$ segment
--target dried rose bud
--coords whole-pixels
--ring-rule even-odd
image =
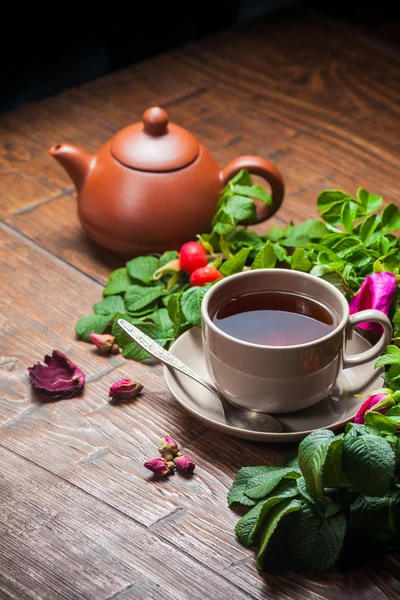
[[[46,355],[44,359],[45,365],[38,363],[32,367],[28,368],[30,380],[34,388],[52,400],[71,398],[77,394],[83,389],[85,382],[85,376],[81,369],[74,364],[59,350],[53,350],[52,356]]]
[[[170,436],[166,435],[161,441],[158,447],[160,453],[166,460],[171,461],[177,455],[179,451],[178,446],[175,440]]]
[[[155,458],[151,460],[144,463],[144,467],[148,469],[153,472],[157,476],[164,476],[170,473],[170,470],[168,466],[167,461],[163,458]]]
[[[184,454],[179,456],[174,459],[175,464],[178,471],[191,474],[194,470],[195,468],[195,464],[194,462],[191,458]]]
[[[176,468],[176,466],[174,462],[172,461],[167,461],[167,465],[169,469],[170,473],[174,472]]]
[[[109,392],[110,399],[114,401],[123,399],[126,400],[131,399],[138,395],[143,389],[143,385],[139,383],[129,379],[124,378],[118,381],[111,386]]]
[[[90,339],[93,344],[97,347],[100,352],[105,353],[110,353],[112,350],[114,345],[115,339],[111,334],[102,334],[90,333]]]

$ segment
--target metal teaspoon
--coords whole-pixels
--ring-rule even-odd
[[[179,360],[173,354],[161,347],[161,346],[130,323],[123,319],[118,319],[119,326],[140,346],[153,356],[157,358],[165,365],[173,368],[188,376],[198,383],[202,385],[218,399],[222,406],[225,419],[228,424],[236,428],[245,429],[251,431],[280,433],[283,428],[281,423],[273,417],[267,414],[238,408],[233,405],[212,385]]]

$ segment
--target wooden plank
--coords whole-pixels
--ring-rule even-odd
[[[3,265],[3,283],[6,293],[2,305],[1,349],[0,442],[2,446],[22,456],[77,487],[152,531],[158,538],[163,528],[160,524],[170,519],[178,521],[188,511],[194,519],[198,511],[207,512],[215,526],[225,523],[224,527],[237,557],[250,556],[250,551],[239,547],[232,534],[235,517],[226,507],[226,492],[235,473],[241,465],[283,461],[279,450],[226,437],[221,448],[221,439],[179,408],[166,390],[161,367],[124,362],[120,357],[101,357],[88,345],[73,340],[73,326],[79,312],[84,312],[96,298],[100,287],[2,227],[0,260]],[[26,374],[26,368],[53,348],[60,348],[88,374],[88,382],[83,397],[52,403],[41,402],[31,391]],[[143,467],[143,461],[157,455],[156,447],[160,436],[170,432],[197,461],[199,474],[189,480],[175,475],[168,480],[155,481]],[[109,384],[123,376],[134,377],[145,384],[145,394],[134,403],[111,407],[106,400]],[[200,568],[214,569],[212,555]],[[169,543],[178,546],[178,534]],[[218,569],[218,576],[223,577],[223,569]],[[31,266],[40,264],[40,271]]]
[[[2,558],[0,568],[0,592],[3,600],[66,600],[106,600],[128,598],[174,598],[186,600],[189,592],[192,599],[228,597],[237,600],[249,598],[247,593],[220,576],[214,575],[187,555],[181,553],[171,544],[154,535],[152,531],[141,526],[134,520],[50,473],[0,446],[0,498],[2,509],[0,513],[0,551]]]

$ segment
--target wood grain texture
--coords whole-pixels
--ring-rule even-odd
[[[77,219],[75,193],[67,176],[46,151],[55,142],[66,141],[93,152],[117,130],[136,120],[151,103],[165,106],[172,120],[190,129],[223,165],[240,154],[260,154],[276,163],[286,178],[287,194],[283,207],[272,221],[256,227],[260,232],[275,224],[316,216],[315,197],[325,187],[342,188],[353,194],[360,184],[394,202],[398,197],[400,110],[400,57],[380,38],[370,40],[361,29],[293,11],[255,22],[170,52],[42,102],[0,117],[0,272],[2,287],[0,314],[0,598],[45,600],[222,599],[336,600],[340,598],[376,600],[399,597],[399,556],[394,553],[361,568],[324,574],[290,573],[281,576],[261,575],[256,571],[254,552],[239,545],[233,532],[238,516],[226,506],[226,495],[239,466],[282,463],[289,447],[246,442],[214,433],[181,409],[166,389],[161,366],[153,362],[133,363],[116,356],[105,357],[74,338],[74,324],[101,296],[101,288],[110,270],[121,264],[121,259],[91,243],[82,232]],[[84,394],[70,401],[42,402],[31,390],[25,369],[55,348],[65,351],[88,375]],[[142,467],[144,461],[157,455],[157,442],[166,433],[172,434],[199,465],[193,479],[177,475],[157,481]],[[133,402],[111,407],[106,400],[109,386],[122,376],[141,380],[146,390]]]

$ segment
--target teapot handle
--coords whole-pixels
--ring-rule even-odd
[[[271,188],[271,195],[272,201],[271,205],[264,205],[257,212],[258,217],[257,222],[263,222],[272,216],[280,207],[282,203],[284,195],[284,184],[282,176],[278,169],[270,162],[258,156],[246,155],[232,160],[220,173],[221,182],[223,187],[227,184],[229,180],[237,174],[240,170],[245,169],[251,173],[263,177],[269,184]]]

